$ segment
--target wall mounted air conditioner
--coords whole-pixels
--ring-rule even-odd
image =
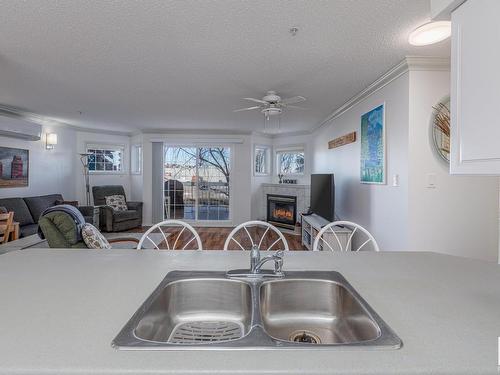
[[[38,124],[21,119],[10,117],[4,116],[0,116],[0,136],[2,136],[26,140],[31,141],[40,141],[42,134],[42,126]]]

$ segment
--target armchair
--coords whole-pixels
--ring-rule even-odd
[[[113,195],[123,195],[127,199],[122,185],[106,185],[104,186],[93,186],[92,189],[94,205],[100,206],[100,224],[102,229],[107,232],[118,232],[138,227],[142,225],[142,202],[130,202],[126,201],[127,207],[127,211],[115,211],[111,207],[106,205],[106,197]]]
[[[126,238],[122,238],[106,239],[100,232],[94,233],[95,228],[91,225],[85,224],[85,220],[81,213],[74,206],[68,205],[61,205],[46,209],[39,220],[39,224],[38,233],[41,238],[46,240],[50,248],[92,248],[107,249],[111,247],[109,243],[128,242],[132,242],[136,244],[140,241],[134,237]],[[89,230],[93,234],[95,234],[102,240],[92,241],[92,246],[86,242],[84,232]]]

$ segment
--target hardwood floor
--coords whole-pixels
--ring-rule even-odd
[[[208,250],[215,249],[222,249],[225,241],[227,237],[233,228],[209,227],[196,227],[202,241],[203,247]],[[301,236],[284,233],[284,235],[288,243],[290,250],[306,250],[301,243]],[[270,236],[262,245],[263,248],[270,245],[271,239],[274,243],[275,238],[274,236]],[[235,246],[230,246],[230,249],[237,250],[239,249],[237,245]]]
[[[233,228],[227,227],[195,227],[201,239],[203,248],[205,250],[222,250],[227,237]],[[301,236],[287,233],[283,233],[286,239],[290,250],[306,250],[304,246],[301,243]],[[262,244],[261,249],[267,248],[269,246],[277,239],[277,235],[268,233]],[[250,242],[246,233],[242,232],[242,235],[237,236],[236,239],[241,242],[245,248],[250,248]],[[260,238],[264,232],[260,230],[250,232],[255,242],[259,242]],[[235,243],[233,241],[229,247],[230,250],[240,250],[239,246]],[[133,230],[128,231],[130,232],[145,232],[149,227],[143,227],[142,230],[140,228]],[[175,248],[182,248],[183,239],[181,236],[179,243]],[[179,232],[174,232],[171,234],[175,236]],[[273,247],[272,249],[277,251],[278,247]]]

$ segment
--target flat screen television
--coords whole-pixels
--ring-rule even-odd
[[[334,221],[335,203],[335,193],[334,174],[311,174],[311,205],[310,210],[314,213],[331,222]]]

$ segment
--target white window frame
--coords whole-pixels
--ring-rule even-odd
[[[142,174],[143,166],[143,148],[142,144],[138,143],[140,144],[135,144],[131,145],[130,152],[130,158],[131,164],[130,168],[131,174],[137,175],[141,175]]]
[[[269,145],[256,144],[254,145],[253,160],[253,172],[254,176],[270,176],[272,173],[272,169],[271,146]],[[256,161],[257,149],[264,149],[265,151],[265,161],[264,163],[266,171],[264,173],[258,172],[256,170]]]
[[[89,170],[89,174],[104,175],[108,174],[111,175],[122,175],[127,173],[126,160],[126,146],[122,144],[112,144],[90,143],[86,143],[86,152],[91,149],[96,150],[104,150],[117,151],[121,151],[122,156],[121,165],[121,171],[105,170]]]
[[[279,159],[279,155],[283,153],[296,152],[302,152],[304,155],[304,168],[302,173],[294,173],[284,174],[284,176],[292,177],[297,176],[303,176],[306,174],[307,158],[306,150],[305,145],[294,145],[290,146],[282,146],[275,149],[275,159],[274,157],[275,163],[275,173],[276,177],[281,171],[281,167]]]

